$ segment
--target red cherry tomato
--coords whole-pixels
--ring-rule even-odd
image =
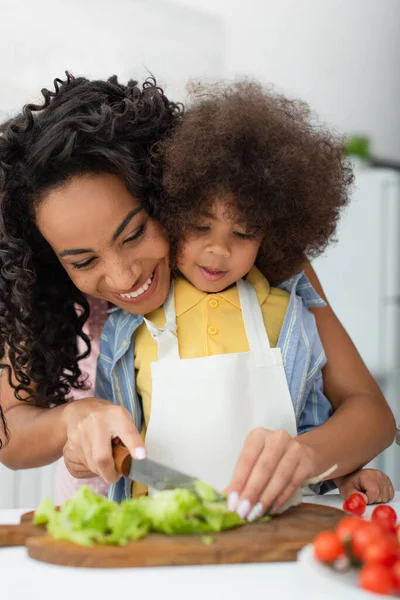
[[[388,533],[395,533],[396,531],[397,515],[395,511],[391,506],[385,505],[380,505],[375,508],[372,514],[372,521],[378,523],[382,530]]]
[[[400,545],[400,525],[397,525],[396,528],[395,536],[397,540],[397,541]]]
[[[372,542],[364,548],[363,557],[364,562],[368,564],[379,564],[390,567],[396,562],[398,555],[398,550],[397,545],[387,539],[383,538]]]
[[[392,566],[391,573],[392,571],[392,575],[394,582],[395,591],[399,592],[400,590],[400,560],[397,560]]]
[[[338,524],[336,528],[336,532],[340,540],[343,542],[350,539],[354,531],[361,527],[364,522],[361,518],[348,516],[343,518]]]
[[[360,570],[359,577],[359,584],[361,588],[380,594],[391,594],[394,590],[394,580],[390,569],[382,565],[372,564],[367,564]]]
[[[325,531],[319,533],[314,540],[314,554],[317,559],[322,562],[331,563],[333,562],[342,555],[344,551],[342,543],[335,532]]]
[[[382,540],[384,538],[384,534],[379,525],[373,522],[363,521],[362,525],[354,531],[351,537],[351,549],[355,558],[362,561],[364,560],[364,554],[367,547],[374,542]]]
[[[343,509],[348,512],[355,514],[353,515],[361,516],[365,513],[366,507],[366,503],[362,495],[358,493],[352,493],[349,497],[343,504]]]

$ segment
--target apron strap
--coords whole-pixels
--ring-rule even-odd
[[[253,287],[248,281],[241,279],[237,283],[243,319],[250,350],[254,355],[257,366],[270,366],[276,363],[271,349],[263,318],[261,309],[256,292]]]
[[[166,322],[164,327],[160,328],[156,326],[149,320],[144,317],[144,321],[151,336],[158,346],[158,360],[180,360],[178,340],[176,333],[176,318],[174,294],[174,285],[172,281],[168,296],[164,304],[164,310],[166,318]]]

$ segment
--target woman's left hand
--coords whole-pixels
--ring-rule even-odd
[[[269,509],[270,514],[276,513],[302,484],[307,479],[315,475],[315,466],[316,462],[313,451],[310,447],[300,443],[297,438],[291,438],[287,432],[282,430],[274,431],[262,428],[255,428],[247,437],[235,469],[232,480],[226,491],[228,495],[228,509],[235,511],[244,519],[251,521],[261,517]]]

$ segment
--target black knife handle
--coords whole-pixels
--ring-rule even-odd
[[[126,447],[116,444],[112,444],[112,451],[116,470],[124,476],[128,476],[130,471],[132,459],[129,452]]]

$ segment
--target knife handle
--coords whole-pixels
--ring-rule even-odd
[[[116,444],[112,444],[112,452],[117,472],[125,476],[128,476],[130,471],[132,458],[128,450],[125,446],[118,445]]]

